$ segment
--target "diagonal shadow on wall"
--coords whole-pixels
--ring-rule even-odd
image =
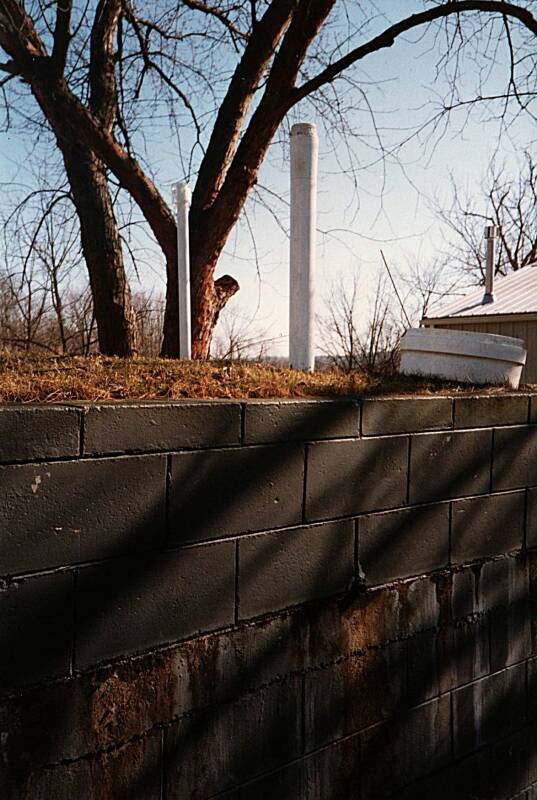
[[[520,679],[487,689],[486,699],[473,697],[473,681],[507,665],[514,652],[522,661],[528,650],[528,589],[521,581],[505,600],[507,573],[488,579],[487,603],[478,604],[485,573],[491,566],[436,574],[440,616],[428,632],[415,634],[402,623],[393,641],[376,641],[361,630],[364,618],[383,590],[367,592],[356,574],[348,591],[339,592],[340,606],[331,597],[287,613],[277,632],[220,670],[202,650],[191,662],[192,708],[171,714],[154,732],[163,731],[163,746],[154,752],[155,760],[108,785],[114,798],[159,798],[163,783],[165,799],[219,797],[228,788],[239,800],[254,797],[354,798],[402,796],[402,786],[391,791],[398,781],[413,785],[414,797],[437,797],[448,786],[452,797],[509,797],[530,782],[530,765],[535,756],[528,733],[532,716],[520,698]],[[103,563],[110,571],[105,590],[92,595],[92,613],[75,613],[76,649],[89,652],[87,668],[97,639],[102,647],[102,627],[128,597],[138,597],[162,575],[167,559],[174,558],[179,573],[197,547],[180,546],[198,536],[227,538],[220,521],[240,518],[242,502],[251,502],[255,486],[296,457],[296,448],[272,448],[270,460],[248,459],[243,483],[212,496],[210,504],[200,486],[218,485],[223,465],[205,461],[203,481],[184,495],[187,508],[203,505],[202,524],[169,531],[173,549],[149,548],[145,553],[125,556],[126,539],[102,552]],[[6,652],[15,653],[32,614],[45,621],[72,608],[72,586],[67,580],[51,590],[50,584],[32,596],[32,612],[23,609],[5,636]],[[409,511],[394,529],[386,529],[366,551],[369,565],[379,562],[396,535],[398,549],[412,546],[417,522]],[[247,583],[254,586],[280,549],[282,537],[291,537],[294,531],[282,531],[268,540],[248,564]],[[338,563],[342,540],[336,534],[318,550],[310,577],[311,587],[326,584],[328,564]],[[20,759],[12,769],[12,797],[30,797],[32,764]],[[46,735],[60,747],[74,721],[70,708],[58,709]],[[469,575],[474,606],[458,619],[453,613],[455,585]],[[209,592],[203,596],[211,619],[227,591],[230,575],[226,571],[219,580],[212,576]],[[479,705],[479,719],[468,719],[465,745],[455,741],[453,716],[472,712]],[[477,454],[468,467],[468,477],[488,463],[486,454]],[[148,627],[158,631],[162,605],[155,601]],[[429,758],[423,758],[425,731],[437,733]],[[440,481],[439,496],[451,497],[455,492],[448,478]],[[327,498],[346,489],[335,480],[323,489]],[[407,614],[404,583],[399,588],[399,615]],[[141,529],[134,525],[128,534],[134,544],[140,542]],[[515,663],[504,675],[522,675]],[[96,785],[86,796],[105,796]],[[96,571],[104,567],[96,564],[79,570]],[[273,624],[268,620],[255,623],[259,628]],[[19,658],[23,663],[30,654],[21,650]],[[432,773],[430,778],[422,779],[419,770]],[[235,628],[233,620],[218,626]],[[455,675],[469,662],[465,675]]]

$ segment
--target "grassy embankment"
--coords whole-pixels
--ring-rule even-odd
[[[0,402],[32,402],[101,401],[134,399],[229,398],[268,398],[354,396],[402,394],[450,394],[468,392],[471,387],[427,379],[401,377],[373,378],[359,372],[345,373],[338,370],[325,370],[310,374],[264,364],[212,362],[187,362],[142,358],[126,359],[98,357],[51,357],[3,353],[0,357]],[[500,391],[479,387],[479,392]]]

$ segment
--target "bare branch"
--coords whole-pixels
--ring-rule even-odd
[[[199,11],[215,18],[220,22],[232,33],[242,38],[246,38],[247,35],[231,22],[225,13],[218,8],[200,0],[181,0],[182,4],[193,10]]]
[[[446,17],[465,12],[479,11],[496,14],[500,14],[519,20],[537,37],[537,20],[528,10],[517,5],[499,0],[453,0],[419,13],[412,15],[389,27],[378,36],[354,49],[347,54],[330,65],[316,76],[295,89],[292,96],[291,105],[294,105],[302,99],[339,76],[341,72],[372,53],[393,46],[397,38],[403,34],[420,26]]]
[[[139,93],[144,74],[151,70],[156,72],[164,83],[178,96],[190,114],[197,134],[197,142],[201,143],[201,128],[197,118],[196,113],[190,101],[185,93],[160,66],[151,56],[146,39],[143,35],[138,21],[130,8],[126,5],[126,12],[125,17],[131,24],[134,30],[138,40],[144,64],[144,69],[141,75],[140,82],[136,92]]]
[[[72,9],[72,0],[56,0],[56,22],[54,32],[53,48],[51,58],[57,77],[63,75],[65,68],[70,39],[70,24]]]
[[[122,0],[99,0],[91,33],[89,78],[90,82],[90,108],[93,113],[108,131],[111,131],[116,116],[117,100],[114,58],[114,42],[117,28],[122,8]]]
[[[293,6],[292,0],[274,0],[256,26],[249,40],[240,62],[233,75],[224,99],[220,105],[205,156],[200,166],[198,178],[192,201],[193,212],[207,208],[213,203],[225,179],[227,171],[235,152],[243,124],[266,68],[290,20]]]

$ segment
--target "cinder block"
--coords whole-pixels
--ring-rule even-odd
[[[69,573],[56,573],[27,579],[0,589],[0,684],[4,691],[10,687],[39,682],[49,678],[68,674],[70,668],[73,639],[73,610],[74,606],[73,587],[74,576]]]
[[[527,665],[528,700],[528,718],[530,722],[535,722],[537,719],[537,659],[533,658],[528,660]]]
[[[532,394],[530,397],[530,422],[534,423],[537,422],[537,394]]]
[[[269,445],[240,449],[218,450],[177,454],[173,456],[170,495],[170,536],[173,543],[202,540],[235,534],[295,525],[302,522],[304,451],[301,445]]]
[[[223,632],[207,636],[179,647],[176,661],[180,664],[179,673],[185,677],[182,681],[181,701],[184,711],[237,697],[256,690],[263,686],[303,670],[311,664],[315,654],[307,649],[310,616],[301,609],[295,611]],[[203,664],[203,671],[198,667]]]
[[[108,750],[140,736],[160,725],[166,725],[183,715],[247,695],[286,676],[318,665],[318,660],[324,657],[324,648],[309,635],[310,617],[302,610],[268,620],[199,636],[168,647],[87,670],[73,677],[17,692],[3,706],[2,729],[7,735],[10,753],[21,753],[35,767],[83,757],[93,752]]]
[[[482,566],[477,564],[476,569],[477,574],[470,568],[454,573],[452,577],[451,602],[452,614],[454,618],[462,618],[471,615],[480,611],[481,599],[479,596],[479,579]]]
[[[342,741],[337,742],[292,764],[277,772],[268,775],[241,788],[236,799],[231,793],[230,800],[283,800],[297,800],[305,798],[309,800],[325,800],[329,798],[345,800],[360,800],[360,777],[359,736],[352,736]]]
[[[537,763],[535,749],[535,737],[537,732],[534,725],[533,727],[524,727],[508,738],[494,744],[490,750],[490,793],[488,797],[504,797],[513,800],[531,800],[531,788],[528,794],[523,790],[536,779],[535,767]],[[520,727],[524,726],[521,719]]]
[[[309,659],[305,666],[314,667],[335,661],[340,657],[400,639],[434,627],[438,624],[438,606],[435,583],[427,577],[364,592],[348,593],[341,601],[322,604],[321,608],[313,608],[307,622],[306,652]]]
[[[373,646],[381,645],[395,640],[400,637],[399,624],[404,618],[408,606],[405,599],[401,599],[396,587],[384,587],[376,590],[350,592],[339,602],[326,604],[321,610],[310,615],[308,634],[306,641],[312,667],[324,665],[336,660],[343,655],[349,655]]]
[[[439,692],[439,673],[441,665],[440,654],[441,637],[434,631],[427,631],[409,639],[406,643],[407,653],[407,684],[405,688],[407,706],[414,706],[438,696]]]
[[[514,601],[511,605],[493,609],[490,613],[490,644],[491,670],[496,671],[528,658],[533,654],[533,649],[531,625],[530,597],[526,596]]]
[[[81,800],[92,800],[92,786],[90,764],[89,760],[76,763],[59,764],[52,768],[38,769],[32,769],[30,765],[26,764],[15,772],[14,768],[9,769],[10,775],[9,783],[4,786],[0,776],[0,789],[3,800],[46,800],[51,797],[57,800],[70,800],[74,797]]]
[[[82,677],[58,679],[30,687],[21,688],[2,702],[0,716],[5,740],[4,757],[13,771],[18,760],[22,758],[36,770],[45,765],[76,758],[95,749],[88,743],[92,736],[91,721],[84,712],[84,692],[91,697],[91,685],[83,685]]]
[[[527,551],[527,557],[526,561],[528,569],[529,584],[528,589],[530,601],[531,613],[531,620],[532,636],[534,643],[534,647],[537,654],[537,554],[534,549]]]
[[[5,574],[13,574],[113,556],[155,546],[163,540],[165,519],[166,460],[164,456],[136,457],[20,465],[0,467],[0,484],[3,490],[0,499],[2,526],[0,531],[1,571]]]
[[[527,507],[526,526],[527,548],[537,548],[537,489],[528,489],[527,494]]]
[[[528,422],[529,396],[520,394],[508,395],[489,395],[458,397],[454,398],[454,423],[456,428],[466,428],[489,427],[508,425],[524,424]]]
[[[492,434],[490,430],[414,435],[411,439],[410,474],[410,502],[424,502],[489,492]]]
[[[359,562],[367,583],[372,584],[385,583],[414,575],[427,573],[447,566],[449,559],[449,504],[446,503],[372,515],[360,518],[358,532]]]
[[[505,607],[523,602],[529,597],[529,576],[527,560],[520,556],[503,558],[468,568],[453,574],[453,589],[452,593],[453,615],[458,618],[478,613],[486,612],[498,607]]]
[[[363,790],[363,800],[371,800],[391,796],[415,780],[446,765],[450,759],[450,714],[449,697],[445,696],[402,713],[395,724],[391,721],[385,722],[362,733],[362,751],[361,755]]]
[[[306,517],[308,521],[319,520],[400,506],[406,503],[407,481],[408,437],[383,437],[374,439],[326,442],[309,445],[308,450],[306,491]]]
[[[76,640],[75,657],[77,667],[81,668],[119,656],[137,652],[231,624],[234,619],[235,585],[235,545],[230,541],[200,547],[136,557],[128,557],[81,569],[77,580],[76,613]]]
[[[24,764],[14,779],[12,794],[1,796],[7,800],[87,800],[98,798],[135,798],[139,800],[161,800],[161,744],[162,732],[157,732],[139,741],[129,743],[117,750],[100,754],[93,758],[54,766],[46,769],[36,769],[30,764]]]
[[[364,400],[362,412],[362,435],[380,435],[432,430],[448,429],[452,427],[452,399],[445,397],[407,397],[403,398],[393,398]]]
[[[537,426],[518,426],[496,429],[494,437],[494,446],[492,479],[493,489],[506,489],[521,488],[535,483],[537,472]]]
[[[477,590],[480,607],[485,610],[500,607],[505,607],[525,602],[529,595],[530,588],[529,583],[529,577],[528,560],[522,553],[514,557],[510,557],[483,564],[480,573],[475,569],[476,578],[480,581]]]
[[[128,452],[172,451],[182,449],[225,446],[240,444],[241,418],[241,407],[239,402],[215,401],[193,401],[167,402],[117,404],[89,406],[84,418],[84,453],[89,455]]]
[[[521,731],[521,735],[524,736],[526,744],[522,751],[528,755],[526,760],[528,773],[527,778],[527,785],[531,784],[527,800],[537,800],[537,757],[534,744],[537,738],[537,726],[533,720],[530,725]]]
[[[186,648],[176,647],[115,663],[108,667],[102,667],[62,680],[58,680],[20,691],[11,697],[6,705],[7,712],[3,730],[7,736],[9,756],[15,759],[20,755],[36,769],[44,765],[81,759],[93,753],[115,748],[132,739],[141,737],[156,726],[170,722],[176,715],[190,709],[192,705],[184,701],[190,689],[186,682],[196,674],[194,665],[190,671],[184,669],[187,656]],[[201,638],[198,646],[202,652],[203,642]],[[207,685],[213,676],[205,678]],[[198,662],[196,673],[201,673]]]
[[[439,675],[440,690],[444,692],[471,682],[486,675],[490,670],[489,647],[489,624],[487,618],[478,618],[477,620],[463,621],[457,621],[442,629],[438,636],[438,648],[440,676]]]
[[[523,546],[525,502],[524,492],[514,492],[510,493],[453,501],[452,522],[452,547],[451,551],[453,563],[463,563],[521,550]]]
[[[245,404],[244,437],[244,444],[257,444],[281,442],[319,440],[333,438],[358,437],[360,432],[360,401],[342,400],[293,400],[263,401],[249,401]]]
[[[405,689],[406,673],[406,649],[404,644],[397,642],[380,649],[370,651],[365,655],[355,655],[319,670],[309,671],[305,677],[305,716],[306,750],[310,751],[365,728],[389,716],[401,701]]]
[[[274,684],[235,702],[218,705],[178,721],[168,732],[166,755],[167,800],[183,800],[188,797],[210,797],[262,773],[274,770],[300,755],[302,718],[301,711],[301,679],[292,680]]]
[[[440,608],[437,582],[433,579],[427,577],[398,585],[397,590],[400,608],[398,625],[402,634],[408,636],[435,627],[439,624],[439,618]]]
[[[347,800],[357,800],[361,797],[360,782],[360,736],[352,736],[342,741],[333,743],[328,747],[311,755],[304,760],[305,784],[305,789],[301,797],[308,797],[308,800],[327,800],[327,798],[339,798]],[[280,794],[277,800],[285,800]],[[287,800],[295,799],[290,795]]]
[[[249,783],[237,790],[218,796],[224,800],[261,800],[291,800],[295,798],[317,798],[314,787],[309,783],[306,774],[306,760],[299,760],[275,772]]]
[[[460,757],[506,736],[513,732],[524,723],[526,702],[525,695],[525,664],[521,664],[480,679],[473,683],[453,691],[454,735],[455,756]]]
[[[489,752],[485,750],[472,755],[454,764],[450,764],[439,772],[420,780],[397,794],[397,800],[478,800],[490,800],[497,795],[489,794],[490,789],[489,772]]]
[[[343,591],[351,584],[354,576],[354,526],[351,520],[245,537],[239,541],[239,616],[243,618],[252,617]]]
[[[80,451],[81,412],[73,407],[4,405],[0,409],[0,462],[26,461],[78,456]]]

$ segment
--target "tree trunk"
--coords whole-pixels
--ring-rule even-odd
[[[136,320],[125,270],[119,234],[108,186],[104,165],[85,147],[58,139],[69,181],[74,202],[80,222],[82,248],[88,271],[93,300],[100,351],[104,355],[128,356],[137,352],[137,339]]]
[[[192,299],[193,324],[192,329],[192,357],[200,359],[209,359],[212,338],[220,313],[228,301],[239,289],[239,284],[232,276],[225,275],[214,281],[213,276],[219,253],[215,253],[213,261],[206,262],[201,265],[194,260],[191,265],[192,285],[191,293]]]
[[[224,275],[215,281],[213,275],[220,251],[213,252],[212,258],[194,251],[190,253],[192,337],[192,358],[205,359],[209,357],[212,337],[221,311],[227,302],[239,290],[239,285],[235,279],[228,275]],[[177,257],[175,252],[167,261],[167,287],[164,323],[164,332],[161,355],[165,357],[175,358],[179,356],[178,318]]]

